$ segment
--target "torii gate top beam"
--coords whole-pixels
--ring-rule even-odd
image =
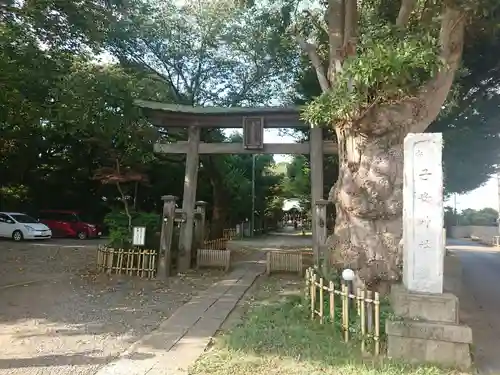
[[[134,104],[142,109],[144,114],[152,124],[158,127],[187,127],[193,125],[203,128],[241,128],[245,118],[263,118],[265,128],[310,128],[307,124],[300,119],[300,113],[301,107],[294,106],[286,107],[198,107],[183,105],[162,103],[151,101],[136,100]]]

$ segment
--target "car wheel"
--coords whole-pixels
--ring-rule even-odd
[[[87,239],[87,233],[85,232],[78,232],[77,237],[79,238],[77,239],[83,240]]]
[[[20,230],[15,230],[12,235],[12,239],[17,242],[21,241],[25,238]]]

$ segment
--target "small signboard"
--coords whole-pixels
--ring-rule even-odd
[[[264,146],[263,140],[264,124],[264,119],[261,117],[245,117],[243,120],[243,130],[244,148],[251,150],[262,150]]]
[[[133,245],[136,246],[144,246],[145,244],[145,239],[146,227],[133,227]]]

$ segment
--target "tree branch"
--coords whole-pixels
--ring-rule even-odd
[[[330,85],[325,73],[324,67],[318,54],[315,45],[306,41],[306,40],[298,35],[297,40],[300,46],[303,50],[308,56],[316,72],[317,77],[321,88],[324,93],[330,89]]]
[[[425,110],[425,114],[421,116],[420,121],[412,127],[411,132],[423,132],[437,117],[445,102],[454,80],[455,74],[460,64],[464,43],[465,13],[460,9],[451,5],[447,5],[443,12],[439,39],[441,47],[440,57],[443,62],[443,66],[432,80],[423,87],[418,97],[420,102]]]
[[[329,54],[328,77],[329,82],[333,83],[335,75],[341,70],[342,64],[342,57],[341,48],[343,44],[343,37],[345,21],[345,0],[328,0],[327,15],[327,19],[329,39]]]
[[[355,54],[356,48],[356,44],[355,39],[357,35],[358,12],[357,5],[357,0],[346,0],[345,9],[344,38],[343,42],[344,48],[346,55],[351,55]]]
[[[203,58],[206,53],[205,47],[206,45],[206,41],[203,37],[200,47],[198,58],[198,65],[190,86],[188,89],[191,97],[191,101],[194,105],[197,95],[197,92],[202,83],[201,80],[203,69]]]
[[[307,15],[307,16],[311,23],[317,30],[320,34],[320,37],[324,35],[327,39],[328,37],[328,31],[326,27],[320,23],[317,19],[311,12],[311,11],[307,9],[303,11],[303,14]]]
[[[396,22],[396,26],[403,28],[407,28],[406,27],[408,23],[412,12],[416,4],[416,0],[402,0],[401,5],[398,16]]]
[[[179,87],[178,83],[174,82],[173,75],[170,69],[175,69],[163,59],[162,60],[162,55],[161,51],[147,40],[143,40],[144,45],[154,54],[156,58],[162,65],[166,72],[166,76],[162,75],[166,78],[173,89],[176,96],[177,102],[184,102],[185,96]],[[145,61],[145,59],[141,58],[143,60],[143,64],[149,65]],[[157,70],[151,67],[151,69],[159,74]]]

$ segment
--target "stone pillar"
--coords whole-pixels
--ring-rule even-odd
[[[432,362],[455,367],[466,368],[471,366],[470,345],[472,341],[472,333],[470,327],[459,324],[459,309],[457,296],[443,292],[443,247],[444,243],[443,212],[442,137],[440,133],[427,133],[423,134],[409,134],[404,142],[403,241],[404,246],[403,257],[403,286],[394,286],[391,291],[391,303],[398,320],[386,320],[387,351],[388,357],[416,362]]]
[[[319,250],[319,261],[323,260],[323,265],[324,267],[328,265],[328,263],[325,252],[326,252],[327,228],[326,216],[327,212],[327,205],[330,203],[326,200],[321,199],[315,202],[316,220],[316,229],[317,237],[312,239],[318,243],[316,245]]]
[[[443,199],[442,142],[442,137],[440,133],[423,133],[421,134],[409,134],[404,140],[404,168],[403,215],[404,260],[403,273],[403,281],[406,288],[410,291],[428,293],[443,293],[443,230],[444,222]]]
[[[197,214],[199,215],[195,228],[196,228],[196,235],[195,233],[196,242],[199,249],[203,244],[205,237],[206,214],[206,210],[207,202],[203,201],[197,201],[195,204]]]
[[[311,192],[311,201],[313,205],[319,200],[323,199],[323,131],[321,127],[316,126],[312,126],[310,130],[310,148]],[[320,257],[320,251],[318,239],[317,224],[316,225],[317,217],[316,209],[312,208],[312,227],[313,249],[314,264],[318,266]]]
[[[198,174],[199,162],[199,156],[198,149],[200,141],[200,128],[192,125],[188,130],[189,137],[188,140],[188,149],[186,157],[186,166],[184,186],[182,211],[186,214],[186,220],[181,224],[181,229],[179,245],[178,272],[183,272],[189,269],[191,264],[191,256],[193,241],[194,219],[194,215],[196,196]]]
[[[159,258],[158,261],[157,278],[161,279],[165,279],[170,276],[171,258],[171,250],[174,227],[176,197],[171,195],[166,195],[161,198],[163,202],[163,210],[161,230]]]

